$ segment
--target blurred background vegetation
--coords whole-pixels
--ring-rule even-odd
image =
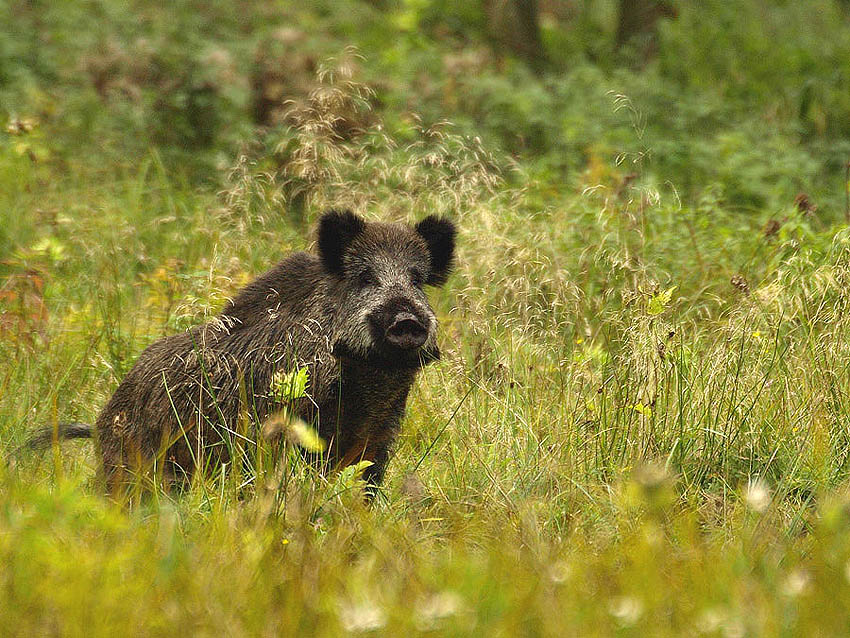
[[[741,209],[788,204],[802,190],[810,194],[826,216],[838,215],[843,206],[842,171],[850,152],[850,39],[847,3],[838,0],[675,3],[661,0],[491,0],[462,3],[420,0],[368,2],[174,2],[165,7],[129,2],[4,2],[5,28],[0,41],[0,115],[38,123],[36,134],[5,141],[39,161],[75,169],[81,164],[120,169],[157,149],[168,166],[199,182],[216,182],[216,167],[227,163],[259,130],[286,126],[287,101],[304,100],[314,86],[316,69],[351,46],[357,49],[355,79],[374,90],[370,105],[393,130],[414,112],[427,123],[448,119],[461,130],[523,161],[536,177],[574,188],[582,172],[610,165],[623,150],[642,154],[644,178],[673,183],[686,199],[708,191]],[[614,110],[612,94],[629,96],[634,110]],[[364,122],[350,122],[351,132]]]
[[[188,1],[79,0],[62,2],[0,0],[0,496],[0,627],[21,635],[114,635],[116,628],[145,635],[330,635],[373,632],[460,635],[844,635],[850,627],[850,293],[850,4],[845,0],[482,0]],[[42,457],[18,449],[33,427],[66,419],[91,422],[143,348],[159,337],[198,324],[218,312],[228,296],[290,251],[311,248],[311,222],[327,206],[349,206],[373,219],[410,221],[434,212],[455,218],[460,230],[458,266],[447,287],[431,295],[442,325],[443,360],[420,375],[384,492],[373,510],[363,508],[356,471],[322,478],[292,452],[280,468],[247,458],[244,471],[199,478],[184,495],[158,491],[132,509],[101,498],[92,446],[71,443]]]

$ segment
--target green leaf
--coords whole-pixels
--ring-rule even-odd
[[[653,316],[661,314],[667,307],[671,300],[673,292],[677,289],[675,285],[662,292],[660,292],[650,298],[647,311],[649,315],[653,315]]]
[[[300,398],[307,396],[307,388],[309,384],[309,373],[307,368],[303,367],[287,372],[279,372],[274,375],[272,382],[272,392],[274,396],[279,402],[288,403]]]
[[[31,247],[31,251],[38,253],[46,253],[50,260],[56,262],[61,261],[64,255],[65,249],[65,245],[59,240],[53,237],[45,237],[35,243]]]
[[[359,482],[363,482],[363,472],[374,463],[365,459],[343,468],[339,473],[334,482],[337,485],[341,488],[345,488],[352,487]]]

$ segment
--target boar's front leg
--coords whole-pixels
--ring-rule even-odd
[[[367,484],[366,493],[368,501],[372,500],[379,490],[380,483],[382,483],[391,454],[394,438],[381,437],[380,439],[366,440],[360,439],[348,449],[337,466],[338,470],[365,461],[372,463],[363,472],[363,478]]]
[[[371,458],[372,464],[364,470],[363,477],[367,484],[366,492],[367,498],[371,501],[379,491],[379,487],[383,481],[386,469],[390,456],[390,445],[384,444],[374,451]]]

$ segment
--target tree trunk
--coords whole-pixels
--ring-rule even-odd
[[[546,59],[539,28],[537,0],[485,0],[484,6],[491,35],[498,45],[502,46],[528,63],[531,68],[538,73],[544,69]]]
[[[657,52],[656,33],[656,23],[661,17],[675,18],[678,14],[672,3],[666,0],[620,0],[619,16],[616,40],[616,46],[618,50],[634,40],[644,61]]]

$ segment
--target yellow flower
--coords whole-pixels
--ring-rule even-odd
[[[630,406],[633,410],[644,416],[648,418],[652,416],[652,410],[651,406],[645,405],[640,402],[638,404]]]

